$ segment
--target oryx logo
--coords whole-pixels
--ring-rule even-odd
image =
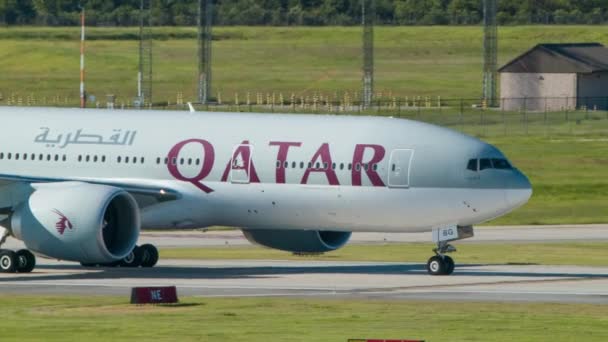
[[[70,220],[62,213],[59,210],[55,209],[52,211],[59,216],[59,220],[56,222],[55,226],[60,235],[63,235],[66,229],[72,230],[73,226]]]

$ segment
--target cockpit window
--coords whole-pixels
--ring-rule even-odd
[[[473,171],[477,171],[477,159],[471,159],[468,161],[467,168],[467,169]]]
[[[470,159],[467,165],[467,169],[473,171],[479,171],[487,169],[503,169],[501,170],[514,169],[506,159],[495,158],[489,159],[491,158],[483,158],[481,159]]]
[[[486,169],[492,168],[492,164],[490,159],[485,158],[481,158],[483,159],[480,159],[479,168],[480,171]]]
[[[512,169],[512,168],[508,161],[504,159],[492,159],[492,163],[494,168],[497,169]]]

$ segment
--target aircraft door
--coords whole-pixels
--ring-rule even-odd
[[[248,144],[241,144],[236,146],[234,150],[232,155],[230,175],[231,183],[235,183],[246,184],[250,183],[251,167],[251,162],[253,150],[253,146]]]
[[[411,166],[414,153],[414,150],[410,149],[398,149],[392,151],[390,157],[388,171],[388,184],[389,188],[409,188]]]

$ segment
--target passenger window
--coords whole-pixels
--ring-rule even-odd
[[[320,163],[318,162],[316,162],[315,167],[315,169],[319,169],[320,167]]]
[[[43,159],[43,154],[39,154],[39,160],[42,161]]]
[[[16,153],[15,156],[15,160],[19,160],[19,153]]]
[[[51,159],[51,155],[49,154],[47,154],[47,161],[50,161]]]
[[[332,163],[332,170],[335,170],[336,168],[336,163]]]
[[[372,169],[375,171],[377,171],[378,168],[378,164],[373,164]]]
[[[365,171],[368,171],[369,169],[369,164],[365,163],[364,165],[363,163]]]
[[[312,163],[310,162],[309,161],[308,166],[309,169],[312,168]]]
[[[165,157],[164,160],[164,164],[167,165],[168,163],[168,157]]]
[[[195,162],[196,165],[199,165],[200,164],[200,160],[198,157]]]
[[[160,164],[161,160],[161,159],[159,156],[156,161],[157,164]]]
[[[125,157],[125,163],[127,163],[128,165],[129,161],[129,157],[127,157],[129,156]]]
[[[4,159],[4,153],[0,153],[0,159]]]
[[[391,168],[392,172],[395,172],[396,168],[396,164],[392,164]]]
[[[188,161],[188,165],[192,165],[192,158],[189,158]]]
[[[173,157],[171,161],[172,165],[177,165],[177,158]]]
[[[284,163],[284,168],[286,168],[286,170],[289,166],[289,164],[286,160]]]
[[[487,169],[492,168],[491,160],[486,158],[482,158],[484,159],[480,159],[479,168],[480,171],[483,170]]]
[[[54,157],[54,161],[59,161],[59,156],[57,153]],[[25,158],[25,155],[24,156]]]
[[[350,162],[348,165],[348,170],[352,170],[352,165]]]
[[[508,161],[504,159],[492,159],[492,163],[495,169],[510,169],[512,168]]]
[[[28,156],[25,152],[23,155],[23,159],[26,160],[27,160],[27,156]]]
[[[340,170],[343,170],[344,168],[344,163],[340,163]]]
[[[295,162],[296,161],[292,162],[292,167],[294,170],[297,166],[297,163]]]
[[[78,162],[81,162],[82,160],[82,155],[79,155],[78,158]],[[120,162],[120,157],[118,157],[118,162]]]
[[[477,163],[478,165],[477,159],[471,159],[468,161],[467,168],[467,169],[473,171],[477,171]]]
[[[300,168],[303,169],[304,167],[304,162],[300,162]]]
[[[276,163],[276,168],[279,169],[281,168],[281,161],[277,160]]]
[[[32,152],[31,157],[30,159],[34,161],[36,159],[36,155],[33,153]]]
[[[90,156],[88,155],[86,155],[85,160],[87,162],[91,161],[90,160]]]
[[[323,169],[326,169],[324,170],[328,169],[328,165],[329,166],[327,162],[324,162],[323,165]]]
[[[356,171],[360,171],[361,169],[361,164],[357,163],[355,167]]]
[[[93,162],[97,162],[98,161],[98,157],[96,154],[93,158]]]
[[[64,154],[62,157],[62,161],[64,161],[64,163],[67,159],[67,156]],[[105,158],[104,156],[104,160],[105,162]]]

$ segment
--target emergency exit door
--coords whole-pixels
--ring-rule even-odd
[[[388,172],[388,186],[392,188],[408,188],[410,183],[410,174],[411,166],[413,158],[414,150],[410,149],[398,149],[392,151],[390,156]]]

